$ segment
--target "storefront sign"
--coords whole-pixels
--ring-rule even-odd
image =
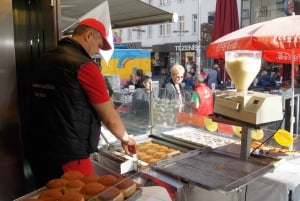
[[[179,52],[181,47],[181,51],[197,51],[200,47],[200,45],[194,44],[190,45],[180,45],[182,46],[178,45],[173,46],[175,47],[175,51],[177,52],[178,50]]]
[[[192,42],[194,43],[190,42],[192,43],[182,43],[180,46],[180,43],[173,43],[158,45],[154,45],[152,46],[152,50],[155,52],[180,52],[180,47],[182,52],[189,51],[197,51],[198,48],[201,49],[201,45],[196,44],[198,43]]]

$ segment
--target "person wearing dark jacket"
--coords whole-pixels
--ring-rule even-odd
[[[122,146],[126,153],[134,152],[135,148],[135,141],[129,136],[119,115],[116,111],[111,103],[107,88],[106,89],[105,80],[97,64],[90,58],[95,54],[99,53],[99,49],[105,50],[112,49],[106,38],[106,31],[104,25],[99,21],[93,18],[89,18],[81,21],[75,29],[71,38],[64,38],[60,40],[57,47],[43,56],[35,66],[32,73],[31,85],[31,93],[29,109],[30,115],[28,130],[24,140],[24,144],[25,156],[29,163],[33,173],[36,187],[44,186],[50,179],[58,178],[65,172],[71,170],[76,170],[81,172],[85,175],[94,173],[93,167],[90,158],[90,154],[96,152],[100,133],[101,121],[120,141]]]
[[[145,76],[143,70],[141,69],[137,69],[137,71],[135,73],[135,79],[136,81],[135,85],[135,89],[139,88],[143,88],[143,77]]]
[[[207,85],[212,89],[213,88],[217,88],[218,85],[221,84],[221,77],[220,73],[219,66],[218,64],[214,64],[212,68],[208,71],[207,75],[206,80]]]
[[[149,119],[149,103],[150,89],[152,80],[151,77],[147,76],[144,76],[142,82],[143,83],[143,87],[142,88],[138,88],[133,92],[132,97],[132,110],[134,113],[136,117],[144,119]]]
[[[184,100],[182,92],[182,82],[184,78],[184,76],[185,70],[183,66],[178,64],[174,64],[176,65],[173,65],[170,71],[171,71],[171,77],[167,83],[166,82],[165,87],[161,93],[160,96],[161,99],[171,100],[175,101],[180,111],[181,110],[182,110]]]

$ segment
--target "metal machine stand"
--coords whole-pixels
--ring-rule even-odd
[[[240,157],[241,160],[248,160],[248,159],[250,155],[251,138],[251,130],[250,128],[246,126],[242,126],[241,144]]]
[[[243,160],[248,160],[250,155],[251,139],[251,129],[258,129],[262,127],[266,127],[270,125],[275,122],[272,122],[261,125],[257,125],[251,124],[237,120],[234,120],[230,118],[216,114],[213,114],[209,116],[211,117],[213,121],[228,124],[242,127],[241,136],[241,142],[240,159]]]

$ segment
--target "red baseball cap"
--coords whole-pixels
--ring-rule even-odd
[[[100,49],[104,50],[108,50],[112,49],[111,46],[107,40],[106,31],[106,29],[102,22],[99,21],[93,18],[88,18],[81,21],[80,21],[79,25],[84,25],[90,27],[94,29],[100,33],[103,39],[103,47]]]

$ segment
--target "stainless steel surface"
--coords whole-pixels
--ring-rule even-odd
[[[1,38],[0,43],[1,54],[0,55],[0,157],[1,161],[0,166],[0,201],[10,201],[24,192],[23,170],[22,155],[20,136],[20,118],[18,108],[16,73],[16,64],[15,45],[18,44],[14,37],[16,33],[14,29],[13,17],[15,10],[13,12],[13,1],[1,1],[0,14],[0,22],[1,26],[0,33]]]
[[[146,180],[147,180],[148,184],[146,183],[148,185],[161,185],[165,186],[174,193],[175,200],[178,201],[182,201],[186,200],[185,197],[185,187],[189,184],[183,181],[160,172],[155,170],[151,168],[147,168],[149,169],[141,170],[141,177]]]
[[[233,191],[240,188],[266,173],[272,171],[275,167],[271,164],[263,164],[240,160],[236,158],[218,153],[208,150],[195,150],[173,159],[162,161],[155,166],[151,167],[156,170],[176,178],[179,180],[185,181],[199,186],[208,190],[219,190],[227,192]]]
[[[110,168],[111,170],[120,174],[124,174],[131,171],[131,172],[138,171],[141,169],[145,169],[150,167],[151,165],[149,163],[139,160],[138,161],[132,156],[125,155],[124,152],[120,152],[121,146],[119,143],[114,143],[116,144],[113,144],[116,150],[117,151],[111,152],[106,149],[102,149],[100,148],[98,152],[93,155],[94,160],[101,164]],[[193,150],[192,149],[181,146],[162,139],[162,138],[149,137],[149,135],[136,135],[138,136],[134,136],[134,138],[138,144],[139,144],[146,141],[151,141],[158,144],[167,146],[168,147],[178,150],[178,152],[174,152],[174,155],[171,154],[167,156],[170,157],[175,157],[180,154],[180,152],[184,153],[188,151]],[[139,166],[139,168],[136,168],[135,165]],[[135,162],[137,161],[138,163]]]
[[[203,147],[209,147],[213,149],[219,147],[224,146],[228,144],[236,143],[239,141],[238,140],[231,137],[211,132],[201,129],[200,129],[187,126],[183,127],[162,132],[162,135],[169,139],[172,139],[197,146],[200,148]]]

